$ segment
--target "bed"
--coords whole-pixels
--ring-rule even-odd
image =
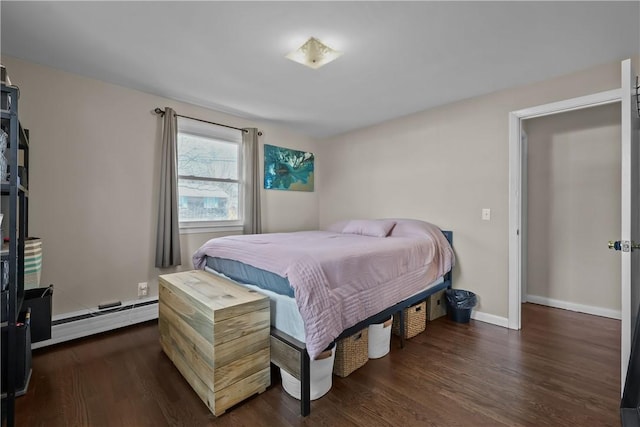
[[[229,236],[210,240],[193,254],[194,267],[225,275],[239,283],[267,294],[272,299],[272,363],[292,373],[302,384],[301,413],[306,416],[310,410],[308,375],[309,360],[317,356],[337,339],[351,335],[370,324],[383,321],[392,314],[403,314],[404,308],[426,299],[432,294],[451,285],[450,271],[454,263],[453,250],[451,246],[452,234],[424,221],[402,219],[354,220],[335,224],[326,230],[256,235]]]

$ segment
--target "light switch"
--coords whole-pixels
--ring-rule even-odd
[[[482,220],[489,221],[491,218],[491,209],[487,208],[484,208],[483,207],[481,216]]]

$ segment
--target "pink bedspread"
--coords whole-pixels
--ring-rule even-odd
[[[345,329],[407,298],[450,270],[454,261],[453,250],[438,228],[430,224],[420,222],[420,232],[415,232],[415,227],[410,227],[411,232],[403,232],[402,226],[385,238],[323,231],[312,231],[255,235],[231,236],[213,239],[205,243],[193,256],[194,268],[204,269],[206,256],[236,260],[287,278],[295,293],[296,302],[305,326],[306,346],[311,358],[315,358]]]

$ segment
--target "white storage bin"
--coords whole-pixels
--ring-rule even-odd
[[[332,385],[332,375],[336,349],[334,344],[332,349],[321,353],[316,360],[310,360],[310,396],[311,400],[315,400],[323,396],[329,391]],[[300,381],[281,368],[282,386],[286,392],[293,397],[300,400],[301,396],[301,386]]]
[[[368,332],[368,358],[373,359],[380,358],[388,354],[390,350],[390,344],[393,316],[383,323],[370,325]]]

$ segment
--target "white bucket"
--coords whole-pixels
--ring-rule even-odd
[[[375,359],[380,358],[388,354],[390,350],[390,344],[393,316],[390,319],[380,324],[373,324],[368,327],[368,357],[371,359]]]
[[[332,383],[332,378],[333,366],[335,358],[335,344],[332,349],[321,353],[316,360],[310,360],[310,396],[311,400],[315,400],[323,396],[331,389]],[[294,398],[300,400],[301,394],[301,386],[300,381],[281,368],[282,385],[285,391]]]

